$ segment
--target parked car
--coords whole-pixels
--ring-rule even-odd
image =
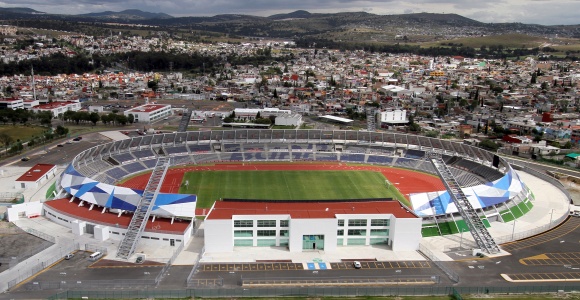
[[[58,144],[57,147],[64,147],[64,145],[62,144]]]
[[[28,161],[31,159],[28,157],[23,157],[22,156],[21,161]]]
[[[65,260],[69,260],[74,257],[74,254],[72,253],[68,253],[70,254],[66,254],[64,258]]]
[[[82,137],[80,136],[77,137],[72,140],[74,141],[78,141],[82,140]]]
[[[360,269],[362,266],[360,262],[358,261],[354,261],[353,263],[353,267],[356,269]]]

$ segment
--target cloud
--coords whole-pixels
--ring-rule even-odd
[[[218,14],[244,14],[260,16],[266,16],[279,13],[286,13],[301,9],[316,13],[322,13],[364,11],[379,14],[398,14],[416,12],[447,13],[454,13],[484,22],[512,22],[533,23],[546,25],[565,24],[580,24],[577,14],[579,1],[575,0],[459,0],[413,0],[409,1],[395,0],[320,0],[300,1],[278,0],[132,0],[119,1],[113,0],[0,0],[0,7],[28,7],[49,13],[72,14],[79,14],[109,10],[116,11],[127,9],[138,9],[151,12],[163,12],[175,16],[210,16]]]

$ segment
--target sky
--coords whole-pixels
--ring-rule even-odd
[[[408,1],[386,0],[170,0],[18,0],[0,0],[0,7],[28,7],[42,12],[64,14],[77,14],[107,11],[120,11],[126,9],[138,9],[149,12],[163,12],[175,17],[190,16],[211,16],[219,14],[241,14],[259,16],[267,16],[280,13],[287,13],[297,10],[306,10],[312,13],[327,13],[364,11],[375,14],[384,15],[427,12],[432,13],[455,13],[478,21],[491,23],[506,22],[518,22],[530,24],[553,25],[563,25],[580,24],[580,0],[418,0]]]

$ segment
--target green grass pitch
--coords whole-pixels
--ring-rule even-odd
[[[398,199],[400,195],[386,187],[385,178],[381,173],[370,171],[197,171],[185,173],[182,182],[179,193],[196,194],[198,198],[197,207],[202,208],[211,207],[214,201],[223,198],[281,200],[324,200],[378,198],[393,198]]]

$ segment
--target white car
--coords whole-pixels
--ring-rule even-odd
[[[360,262],[358,261],[354,261],[353,263],[353,267],[356,269],[360,269],[362,266]]]

